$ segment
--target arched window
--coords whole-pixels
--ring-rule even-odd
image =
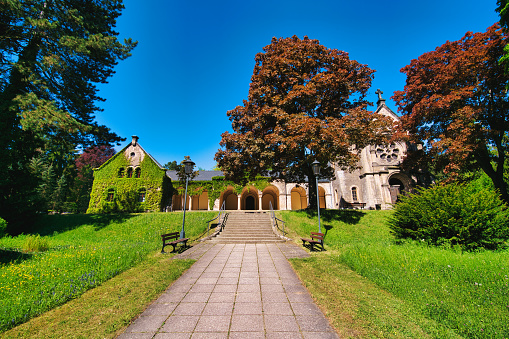
[[[140,178],[141,176],[141,168],[137,167],[135,170],[135,178]]]
[[[114,200],[114,196],[115,190],[113,188],[109,188],[111,189],[108,189],[106,199],[108,202],[112,202]]]
[[[352,187],[351,192],[352,190],[352,200],[355,202],[359,201],[358,200],[357,189],[357,187]]]
[[[120,178],[124,176],[124,169],[122,166],[120,169],[119,167],[118,173],[118,177]]]
[[[127,178],[132,178],[133,172],[133,168],[131,167],[130,166],[127,170]]]
[[[138,201],[139,202],[145,202],[146,193],[146,189],[144,188],[143,188],[139,190]]]

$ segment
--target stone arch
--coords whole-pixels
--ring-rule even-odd
[[[326,208],[326,201],[325,197],[326,193],[324,188],[320,186],[318,186],[319,204],[321,209],[322,208]]]
[[[192,210],[208,210],[208,191],[204,190],[201,194],[197,194],[192,196],[192,205],[191,203]]]
[[[228,210],[237,210],[238,208],[238,197],[233,188],[229,186],[222,194],[221,192],[220,201],[220,205],[221,207],[224,201],[225,204],[225,209]]]
[[[279,192],[278,188],[272,185],[270,185],[265,188],[262,192],[262,209],[265,210],[270,210],[270,206],[272,203],[272,207],[275,211],[279,209]]]
[[[174,194],[172,198],[172,210],[174,211],[183,210],[184,200],[184,194]],[[189,210],[190,199],[189,195],[187,198],[186,205],[186,210]],[[181,187],[177,189],[179,190],[183,190],[183,188]]]
[[[250,186],[251,187],[245,187],[241,195],[241,210],[258,210],[259,208],[258,190],[254,187]]]
[[[291,209],[294,210],[298,210],[307,208],[307,196],[306,192],[304,188],[300,186],[295,186],[291,191]]]
[[[396,203],[399,195],[406,192],[410,192],[411,184],[411,179],[406,175],[398,172],[391,175],[388,179],[389,188],[391,200],[392,203]]]

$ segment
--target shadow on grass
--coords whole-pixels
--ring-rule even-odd
[[[30,259],[32,256],[32,254],[26,253],[21,252],[21,251],[5,249],[0,249],[0,265],[2,265],[12,263],[19,263],[22,261]]]
[[[348,224],[358,224],[360,220],[365,214],[365,212],[360,210],[334,210],[320,209],[320,216],[321,220],[327,222],[336,221],[340,221],[344,222]],[[310,217],[317,218],[317,211],[315,210],[306,209],[306,214]],[[325,227],[331,227],[333,226],[327,225]]]
[[[123,222],[135,216],[132,214],[67,214],[63,215],[49,215],[41,216],[39,220],[30,232],[33,233],[37,233],[43,236],[48,235],[52,235],[55,233],[61,233],[75,229],[84,225],[93,225],[96,231],[100,230],[105,227],[114,222]]]

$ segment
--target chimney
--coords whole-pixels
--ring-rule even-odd
[[[139,140],[138,136],[134,135],[132,137],[132,146],[136,146],[137,144],[138,138]]]

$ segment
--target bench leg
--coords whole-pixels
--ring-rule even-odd
[[[164,242],[162,248],[161,252],[162,254],[166,253],[164,250],[165,245]]]

